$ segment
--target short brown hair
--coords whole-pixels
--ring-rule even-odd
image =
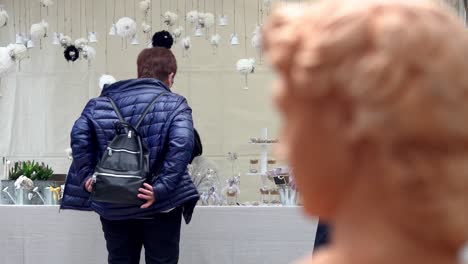
[[[138,78],[154,78],[165,82],[168,78],[171,73],[177,73],[177,62],[175,57],[173,53],[169,50],[165,48],[156,47],[154,48],[148,48],[143,50],[139,55],[137,60],[138,74]]]

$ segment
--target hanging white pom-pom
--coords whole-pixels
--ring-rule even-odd
[[[0,47],[0,78],[2,78],[6,76],[15,69],[15,63],[12,57],[11,56],[9,49],[8,49],[5,47]]]
[[[255,67],[255,60],[254,58],[251,58],[247,59],[242,59],[238,60],[237,65],[236,63],[236,68],[239,73],[245,76],[245,85],[244,89],[248,90],[248,74],[254,73]]]
[[[174,29],[172,33],[173,33],[174,38],[178,39],[179,38],[180,38],[184,29],[182,26],[177,27],[176,29]]]
[[[251,42],[253,48],[254,47],[256,49],[260,49],[262,45],[262,40],[261,27],[257,25],[253,34]]]
[[[191,47],[191,41],[190,36],[183,38],[181,43],[183,48],[186,50],[189,50]]]
[[[108,85],[112,84],[116,82],[116,80],[113,76],[104,74],[106,75],[102,75],[99,80],[99,85],[100,89],[104,89],[105,86]]]
[[[128,17],[123,17],[118,20],[115,26],[116,26],[117,32],[116,30],[117,35],[123,38],[132,38],[136,33],[137,26],[135,21],[132,19]]]
[[[20,61],[28,57],[27,48],[24,44],[10,44],[6,47],[9,51],[10,57],[15,61]]]
[[[213,14],[211,13],[200,13],[199,16],[199,25],[200,25],[204,28],[209,28],[213,26],[215,22],[215,18]]]
[[[81,49],[88,44],[88,40],[85,38],[80,38],[75,40],[75,45],[76,47]]]
[[[214,34],[213,36],[212,34],[211,41],[211,45],[216,48],[218,47],[221,39],[221,36],[218,34]]]
[[[164,13],[164,23],[169,26],[173,26],[177,23],[178,17],[179,16],[175,13],[168,11]]]
[[[49,7],[53,5],[55,3],[51,0],[42,0],[40,1],[43,7]]]
[[[7,26],[8,22],[8,18],[9,18],[7,11],[0,8],[0,28],[6,26]]]
[[[143,22],[141,28],[143,32],[143,33],[147,34],[151,32],[152,28],[151,25],[150,25],[145,22]]]
[[[91,60],[95,58],[96,56],[96,51],[94,47],[87,45],[86,45],[82,47],[82,51],[81,53],[84,59],[89,60]]]
[[[63,47],[67,47],[71,45],[72,44],[72,40],[71,37],[67,36],[61,36],[60,39],[60,43]]]
[[[193,24],[194,23],[198,22],[199,14],[197,10],[192,10],[187,13],[186,18],[189,22]]]
[[[47,33],[46,28],[40,23],[35,24],[31,25],[30,34],[32,39],[38,39],[45,38]]]
[[[144,1],[140,1],[139,6],[141,11],[145,13],[146,15],[150,9],[151,5],[151,1],[149,0],[142,0]]]
[[[254,58],[251,58],[247,59],[239,59],[236,65],[237,70],[240,74],[244,74],[244,75],[252,73],[254,73],[255,67],[255,60]]]

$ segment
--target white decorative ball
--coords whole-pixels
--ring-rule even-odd
[[[137,26],[136,22],[132,19],[128,17],[123,17],[118,20],[116,24],[117,34],[119,36],[123,38],[131,38],[136,34]]]

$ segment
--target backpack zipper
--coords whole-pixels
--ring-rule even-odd
[[[109,147],[107,149],[108,151],[108,155],[111,156],[112,156],[112,153],[115,152],[123,152],[131,154],[140,154],[140,152],[136,152],[123,149],[113,149]]]
[[[108,173],[95,173],[95,176],[99,175],[112,177],[123,178],[142,178],[141,176],[131,175],[112,174]],[[92,179],[95,180],[95,179],[96,178]]]

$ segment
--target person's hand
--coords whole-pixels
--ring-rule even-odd
[[[85,186],[86,190],[90,193],[92,192],[92,178],[89,178],[86,183]]]
[[[143,199],[148,201],[140,207],[143,209],[145,209],[150,207],[155,201],[154,193],[153,192],[153,188],[150,184],[144,183],[143,188],[140,188],[139,191],[138,198]]]

